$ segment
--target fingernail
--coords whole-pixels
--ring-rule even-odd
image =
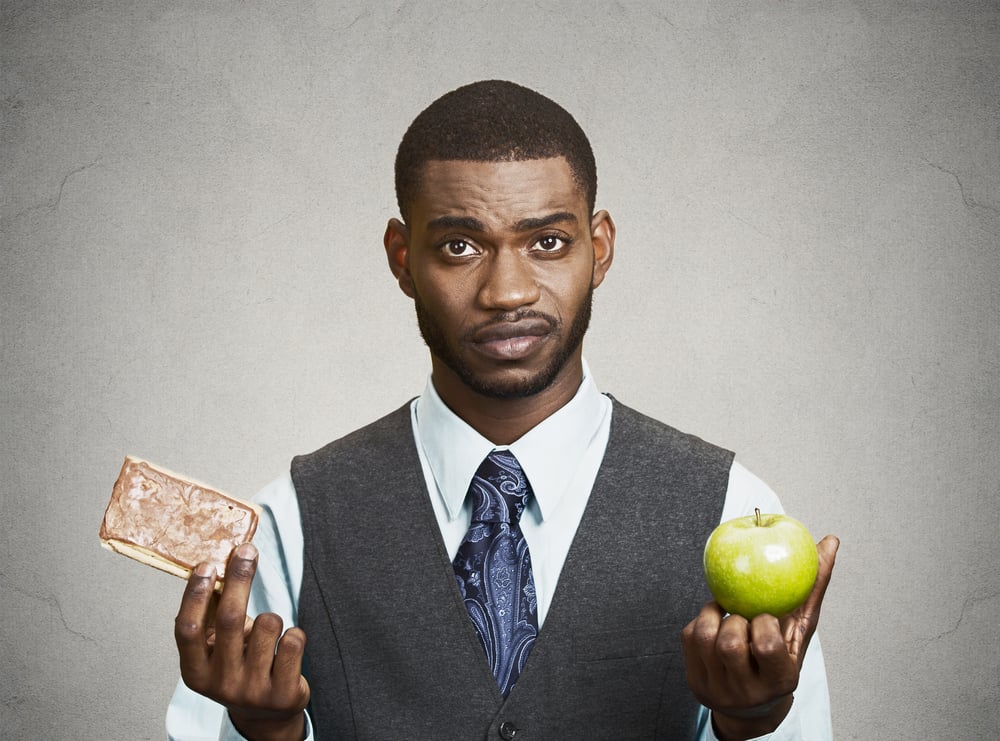
[[[247,560],[254,560],[257,556],[257,550],[252,543],[244,543],[237,547],[235,554],[239,558]]]
[[[210,563],[204,562],[198,564],[195,569],[195,574],[200,577],[205,578],[209,578],[216,575],[216,570],[214,565]]]

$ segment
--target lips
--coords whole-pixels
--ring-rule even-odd
[[[531,354],[536,348],[545,343],[553,331],[555,325],[545,318],[527,318],[514,321],[504,321],[492,323],[478,329],[471,334],[470,342],[480,352],[495,359],[506,360],[518,360]]]
[[[542,318],[528,318],[515,321],[505,321],[492,323],[475,331],[472,335],[471,340],[476,343],[489,342],[514,338],[532,336],[536,337],[546,335],[552,331],[553,325],[550,321]]]

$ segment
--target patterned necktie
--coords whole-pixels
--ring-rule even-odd
[[[453,562],[457,582],[470,616],[477,631],[501,693],[506,697],[519,676],[537,636],[537,603],[528,549],[519,525],[519,519],[532,493],[530,486],[515,456],[508,451],[492,451],[479,467],[470,486],[473,508],[472,522]]]

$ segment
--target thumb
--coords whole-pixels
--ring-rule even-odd
[[[833,535],[826,535],[817,545],[819,564],[816,583],[806,603],[807,607],[812,602],[816,613],[818,612],[831,578],[840,544],[840,539]]]
[[[839,539],[833,535],[827,535],[817,545],[819,563],[816,581],[805,603],[783,621],[784,636],[790,652],[801,664],[805,651],[818,623],[822,603],[830,581],[840,543]]]

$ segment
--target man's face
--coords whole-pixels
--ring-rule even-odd
[[[435,384],[444,396],[450,383],[458,383],[488,398],[522,398],[546,390],[567,373],[575,373],[578,381],[582,339],[588,326],[593,288],[600,283],[611,257],[604,230],[613,228],[605,212],[593,218],[564,158],[490,163],[433,160],[424,167],[419,196],[411,207],[405,231],[405,254],[396,254],[400,285],[414,300],[420,330],[432,354]],[[600,234],[595,242],[592,230],[597,223]]]

